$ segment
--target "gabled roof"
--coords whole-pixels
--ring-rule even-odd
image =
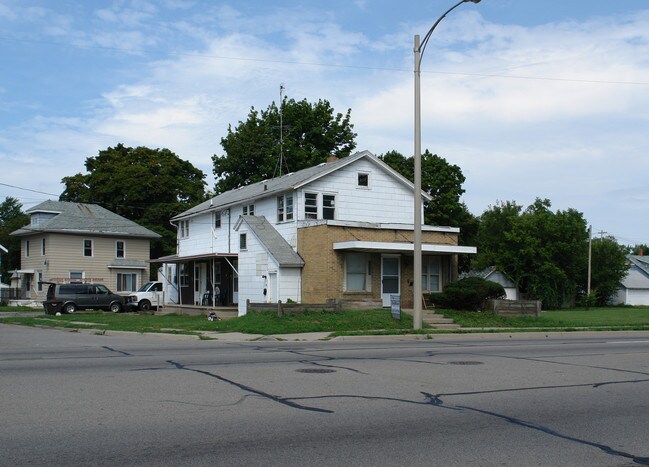
[[[263,216],[254,216],[247,215],[240,216],[239,220],[235,226],[235,230],[238,230],[242,222],[245,222],[261,243],[276,261],[280,267],[300,267],[304,266],[304,261],[293,249],[289,244]]]
[[[234,205],[240,204],[248,200],[255,200],[297,189],[320,178],[349,165],[361,159],[365,159],[373,163],[392,176],[400,183],[414,190],[414,185],[408,180],[385,163],[368,151],[361,151],[346,157],[271,179],[259,182],[223,193],[173,217],[172,221],[178,220],[195,215],[204,211],[224,209]],[[429,200],[429,195],[422,191],[422,196]]]
[[[495,266],[491,266],[481,270],[474,269],[459,275],[459,279],[470,277],[477,277],[499,283],[505,287],[516,287],[516,284],[508,275],[501,271]]]
[[[160,235],[136,223],[114,213],[96,204],[89,204],[48,200],[27,210],[25,214],[32,215],[40,213],[54,215],[37,224],[32,223],[11,233],[11,235],[22,236],[46,232],[83,234],[109,236],[133,237],[154,239],[160,237]]]
[[[632,263],[630,264],[634,265],[649,275],[649,257],[642,256],[636,255],[628,255],[628,260]]]
[[[631,289],[649,289],[649,259],[648,257],[633,255],[628,255],[628,259],[631,264],[626,276],[622,279],[621,284],[624,288]]]

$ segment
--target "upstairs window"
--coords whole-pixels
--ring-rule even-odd
[[[283,195],[277,197],[277,218],[278,222],[288,221],[293,220],[293,193]]]
[[[116,258],[124,258],[125,256],[125,242],[123,241],[117,241],[116,244]]]
[[[318,197],[317,193],[305,193],[305,219],[317,219],[318,209]]]
[[[254,204],[249,204],[251,205],[244,205],[243,208],[243,215],[249,215],[254,216],[255,207]]]
[[[363,188],[368,188],[369,186],[369,174],[367,173],[358,173],[357,186]]]
[[[46,254],[46,239],[44,238],[42,239],[41,248],[41,253],[44,257]]]
[[[28,257],[30,256],[30,242],[31,241],[27,240],[25,242],[25,256]]]
[[[179,224],[180,230],[180,238],[185,238],[189,237],[189,221],[187,220],[182,220],[184,221],[180,221],[180,226]]]
[[[93,255],[93,244],[92,240],[86,239],[83,243],[83,253],[84,257],[92,257]]]
[[[220,228],[221,226],[221,212],[219,211],[214,213],[213,214],[214,220],[213,224],[215,229]]]
[[[335,195],[323,195],[323,219],[330,220],[335,220]]]

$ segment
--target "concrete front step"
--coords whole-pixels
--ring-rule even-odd
[[[462,327],[456,324],[452,324],[436,323],[431,324],[424,322],[424,323],[428,325],[429,328],[441,330],[456,330],[461,328]]]
[[[454,323],[452,319],[448,318],[438,315],[433,312],[423,311],[422,322],[432,328],[437,329],[458,329],[461,327]]]

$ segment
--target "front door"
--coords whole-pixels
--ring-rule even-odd
[[[203,302],[203,298],[206,293],[209,292],[207,288],[207,263],[195,263],[194,278],[194,305],[201,305]]]
[[[278,300],[278,296],[277,292],[278,288],[277,277],[277,272],[269,272],[268,277],[267,294],[266,301],[269,303],[274,303]]]
[[[387,307],[391,305],[390,295],[400,295],[400,256],[382,256],[381,281],[382,285],[381,295],[383,307]]]

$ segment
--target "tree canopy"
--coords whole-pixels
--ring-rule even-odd
[[[2,245],[9,251],[6,255],[2,251],[2,261],[0,273],[0,281],[6,283],[9,279],[8,271],[14,269],[19,269],[21,260],[20,237],[10,236],[10,233],[28,224],[30,218],[22,212],[22,205],[16,198],[10,197],[6,197],[4,202],[0,203],[0,245]]]
[[[584,290],[587,277],[588,234],[586,224],[582,214],[573,209],[552,212],[550,200],[537,198],[535,202],[526,209],[514,202],[500,202],[486,210],[480,218],[478,237],[479,250],[474,265],[480,268],[496,266],[516,282],[521,291],[527,298],[542,300],[545,309],[559,308],[574,303],[577,292]]]
[[[421,156],[422,190],[431,196],[432,200],[424,204],[424,223],[428,225],[440,225],[460,227],[460,244],[466,245],[472,244],[477,232],[477,220],[468,210],[467,206],[459,200],[465,191],[462,187],[465,178],[459,166],[448,163],[445,158],[432,154],[427,149]],[[414,178],[414,157],[405,157],[397,151],[389,151],[379,157],[387,164],[412,182]]]
[[[85,164],[87,174],[80,173],[61,179],[66,187],[60,197],[60,201],[68,201],[99,204],[107,209],[154,231],[163,236],[161,240],[153,242],[151,256],[155,258],[167,254],[175,253],[176,247],[176,232],[168,223],[172,217],[205,199],[205,174],[190,163],[181,159],[169,149],[152,149],[144,147],[127,147],[120,143],[115,147],[100,151],[96,157],[87,157]]]
[[[629,247],[618,244],[614,237],[609,237],[594,238],[591,245],[591,290],[595,295],[595,301],[596,305],[601,306],[608,304],[610,299],[614,296],[621,281],[627,273],[629,265],[627,261],[627,256],[630,251]]]
[[[234,130],[230,124],[226,137],[221,138],[221,142],[225,155],[212,157],[214,167],[213,172],[217,180],[215,190],[217,194],[285,173],[292,172],[311,167],[326,161],[332,155],[340,158],[348,156],[356,146],[351,117],[351,109],[347,110],[346,114],[336,113],[327,100],[320,100],[316,103],[309,103],[306,99],[299,101],[285,98],[281,110],[281,132],[280,128],[280,110],[274,102],[265,110],[261,112],[252,107],[246,121],[240,122]]]

